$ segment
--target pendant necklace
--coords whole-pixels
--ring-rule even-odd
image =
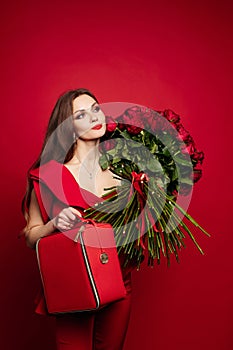
[[[92,180],[93,178],[93,174],[95,169],[96,157],[97,156],[95,156],[93,169],[92,169],[91,173],[87,167],[86,168],[85,161],[83,162],[82,163],[76,154],[76,157],[80,163],[80,167],[81,166],[83,165],[85,169],[89,176],[89,179]]]

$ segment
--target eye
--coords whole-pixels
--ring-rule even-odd
[[[77,114],[73,117],[77,120],[79,120],[84,118],[85,117],[85,113],[80,113],[78,114]]]
[[[95,105],[93,109],[93,112],[98,113],[101,109],[99,105]]]

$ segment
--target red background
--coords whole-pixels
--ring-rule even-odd
[[[22,0],[4,2],[1,6],[1,99],[1,142],[2,158],[1,179],[2,191],[0,248],[1,302],[0,349],[18,349],[27,350],[54,349],[53,320],[35,315],[33,300],[40,282],[34,252],[26,247],[23,240],[17,240],[17,234],[24,224],[20,209],[20,202],[24,192],[26,172],[40,149],[46,126],[52,107],[60,94],[70,88],[87,87],[95,93],[101,102],[119,101],[136,103],[157,109],[170,108],[182,116],[183,124],[191,133],[200,149],[205,152],[204,173],[202,180],[195,187],[189,211],[212,235],[210,239],[197,232],[197,236],[206,254],[202,257],[187,238],[187,248],[181,253],[181,264],[174,263],[168,270],[164,262],[153,269],[144,268],[139,272],[133,272],[133,306],[125,350],[154,349],[194,350],[199,349],[228,350],[233,348],[232,324],[232,219],[232,162],[231,158],[232,138],[232,34],[232,1],[148,1],[98,1],[37,1]]]

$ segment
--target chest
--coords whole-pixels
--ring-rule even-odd
[[[115,178],[113,173],[109,170],[108,169],[104,171],[100,168],[95,172],[91,173],[87,171],[84,167],[75,167],[68,165],[66,165],[67,168],[71,173],[80,187],[87,190],[95,195],[99,197],[102,197],[109,189],[110,188],[116,186],[120,186],[121,182],[119,178],[119,180]]]

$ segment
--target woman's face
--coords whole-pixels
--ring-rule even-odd
[[[105,120],[105,116],[100,107],[98,103],[89,95],[84,94],[79,96],[73,100],[73,122],[75,134],[80,138],[84,140],[92,140],[97,139],[101,137],[105,134],[106,128]]]

